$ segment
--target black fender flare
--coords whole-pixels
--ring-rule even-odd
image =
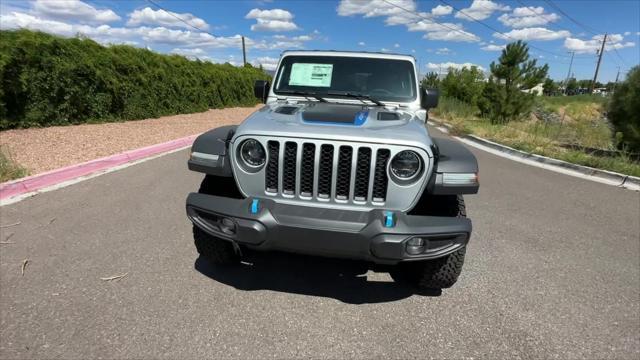
[[[196,138],[191,148],[191,155],[188,164],[189,170],[217,176],[228,177],[232,177],[233,175],[228,151],[230,142],[238,125],[227,125],[207,131]]]
[[[443,138],[433,138],[434,145],[433,149],[435,162],[433,172],[427,188],[427,192],[436,195],[476,194],[479,189],[479,183],[472,185],[445,185],[443,182],[443,174],[447,173],[462,174],[478,174],[479,170],[477,159],[465,146],[456,140]]]

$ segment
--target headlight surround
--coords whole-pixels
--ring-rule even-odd
[[[254,139],[248,139],[243,141],[240,145],[239,154],[243,163],[248,167],[254,169],[260,168],[265,164],[266,160],[266,152],[264,148],[260,142]]]
[[[409,182],[417,177],[422,172],[422,158],[415,151],[407,150],[403,150],[395,155],[392,159],[390,165],[390,171],[395,179],[402,183]]]

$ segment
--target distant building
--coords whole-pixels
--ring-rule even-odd
[[[536,94],[534,95],[541,96],[543,93],[543,83],[540,83],[535,86],[529,89],[521,90],[523,92],[531,94]]]

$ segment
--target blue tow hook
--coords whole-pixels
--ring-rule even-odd
[[[389,211],[385,211],[384,214],[384,227],[389,228],[391,228],[395,226],[395,224],[393,212]]]
[[[260,208],[259,207],[259,199],[253,199],[251,205],[250,210],[251,214],[257,214]]]

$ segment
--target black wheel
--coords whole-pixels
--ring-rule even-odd
[[[218,238],[207,233],[203,230],[194,225],[193,230],[194,241],[197,250],[200,255],[211,263],[217,265],[229,265],[239,263],[240,259],[240,254],[234,246],[232,242]],[[232,177],[219,177],[210,175],[206,175],[201,184],[198,192],[210,195],[220,195],[238,198],[242,198]]]
[[[201,256],[214,265],[230,265],[240,263],[240,256],[238,252],[234,247],[232,242],[218,238],[207,233],[203,230],[194,225],[193,228],[193,233],[196,249]]]
[[[449,288],[455,284],[462,270],[466,251],[466,246],[444,257],[432,260],[413,262],[401,263],[389,272],[394,281],[409,283],[423,289],[436,289]],[[459,195],[455,196],[441,197],[440,202],[441,210],[444,216],[466,217],[466,209],[463,197]]]

